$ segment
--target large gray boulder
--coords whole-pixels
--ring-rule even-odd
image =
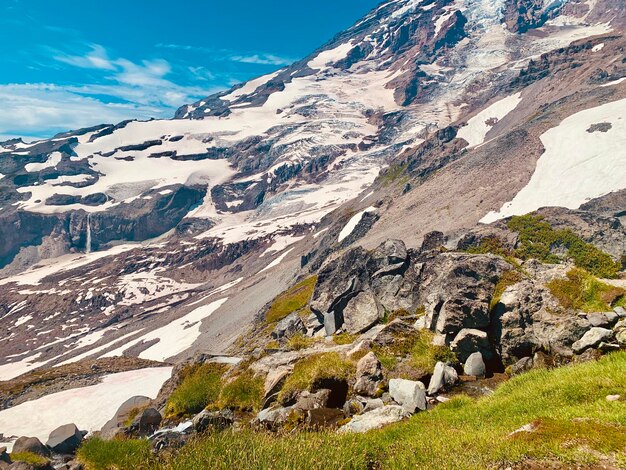
[[[152,400],[148,397],[142,396],[134,396],[125,401],[118,409],[113,417],[102,427],[99,437],[105,440],[109,440],[124,433],[126,428],[126,424],[132,414],[137,414],[137,412],[149,406]]]
[[[253,421],[254,425],[273,431],[280,429],[287,421],[292,416],[298,415],[300,413],[293,407],[275,407],[268,409],[262,410]]]
[[[146,437],[151,435],[158,430],[162,421],[162,417],[159,411],[154,408],[145,408],[136,415],[128,429],[129,434],[136,437]]]
[[[429,385],[427,393],[432,396],[451,387],[458,382],[459,379],[456,370],[452,367],[441,362],[437,362],[432,376]]]
[[[572,346],[575,353],[579,354],[588,349],[598,347],[601,343],[611,341],[614,335],[613,331],[609,329],[597,327],[593,327],[588,331],[577,341]]]
[[[344,320],[343,329],[350,334],[357,334],[367,330],[384,317],[384,311],[370,288],[359,293],[349,301],[343,310],[343,318]]]
[[[75,424],[68,424],[60,427],[51,432],[48,440],[46,444],[54,453],[63,454],[74,454],[81,444],[84,437],[87,433],[78,429]]]
[[[419,410],[426,410],[427,406],[426,393],[425,386],[420,382],[413,381],[402,379],[391,379],[389,383],[389,391],[391,398],[403,408],[406,413],[414,413]]]
[[[449,338],[456,336],[462,329],[486,329],[490,323],[490,310],[489,306],[495,286],[502,274],[513,267],[498,257],[490,255],[474,255],[463,253],[442,253],[427,263],[422,274],[422,278],[419,288],[426,312],[424,319],[425,327]]]
[[[283,319],[279,321],[274,330],[272,334],[272,337],[277,340],[287,339],[299,333],[306,333],[306,328],[304,323],[300,317],[297,312],[293,312]]]
[[[371,397],[376,396],[379,390],[379,386],[383,379],[382,365],[376,356],[373,352],[370,352],[357,362],[356,382],[353,388],[354,392],[360,395]]]
[[[396,405],[387,405],[363,414],[354,416],[351,421],[343,426],[339,430],[340,433],[364,433],[375,429],[379,429],[386,425],[400,421],[410,415],[403,407]]]
[[[217,430],[221,431],[230,427],[234,424],[234,416],[233,412],[229,410],[211,411],[204,410],[195,416],[192,421],[194,430],[199,433],[205,432],[210,429],[213,430]]]
[[[479,378],[485,377],[486,373],[486,366],[481,353],[477,352],[470,355],[466,361],[464,367],[464,374],[469,376],[473,376]]]
[[[50,451],[38,438],[34,437],[21,437],[14,442],[12,453],[20,453],[27,452],[42,456],[43,457],[48,457],[51,455]]]

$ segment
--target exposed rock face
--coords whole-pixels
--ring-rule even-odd
[[[279,340],[288,339],[298,333],[303,333],[307,331],[304,324],[297,312],[293,312],[285,318],[278,322],[275,329],[272,334],[272,338]]]
[[[323,316],[327,334],[332,334],[342,326],[348,333],[359,333],[366,330],[382,318],[385,310],[392,311],[403,308],[408,309],[414,308],[415,296],[412,288],[417,274],[410,269],[411,263],[409,254],[403,242],[396,240],[388,240],[370,254],[361,248],[353,248],[337,259],[330,262],[320,272],[311,303],[311,310]]]
[[[503,272],[510,270],[511,266],[500,258],[489,255],[470,255],[458,253],[445,253],[437,257],[425,267],[421,280],[420,289],[426,311],[425,326],[445,336],[447,342],[451,342],[462,329],[487,329],[490,323],[489,305],[496,284]]]

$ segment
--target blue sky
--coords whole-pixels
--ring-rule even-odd
[[[105,122],[117,122],[129,118],[171,117],[179,106],[251,78],[268,73],[307,55],[357,20],[378,4],[380,0],[273,0],[266,2],[247,0],[123,0],[88,1],[80,0],[0,0],[0,139],[13,136],[46,137],[58,132]]]

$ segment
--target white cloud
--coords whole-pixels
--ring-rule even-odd
[[[91,50],[86,56],[75,56],[63,54],[61,53],[54,57],[57,61],[82,68],[89,68],[105,70],[115,70],[116,67],[109,58],[106,50],[103,46],[96,44],[91,44]]]
[[[175,44],[166,44],[160,43],[155,46],[159,48],[189,51],[205,53],[211,55],[211,59],[215,61],[229,61],[243,63],[262,65],[273,65],[282,66],[289,65],[295,62],[295,59],[281,56],[275,54],[267,53],[242,54],[227,50],[217,50],[209,48],[196,46]]]
[[[270,54],[256,54],[252,55],[234,55],[230,57],[230,60],[236,62],[253,64],[266,65],[275,65],[279,66],[286,65],[293,63],[293,61],[289,59]]]

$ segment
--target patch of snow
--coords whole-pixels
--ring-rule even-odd
[[[139,356],[140,358],[164,362],[167,359],[176,356],[191,347],[201,334],[200,328],[203,320],[209,317],[226,302],[229,298],[224,298],[209,304],[195,309],[186,315],[131,342],[114,351],[107,353],[101,357],[114,357],[120,355],[126,350],[143,342],[150,342],[156,340],[160,341],[142,352]]]
[[[298,236],[288,235],[286,236],[277,236],[274,240],[273,244],[262,253],[259,257],[262,257],[269,253],[280,252],[289,246],[305,238],[304,236]]]
[[[33,436],[45,443],[51,431],[66,423],[75,423],[79,429],[91,432],[98,431],[114,414],[122,403],[134,396],[140,395],[155,398],[164,382],[171,377],[172,367],[161,367],[136,370],[104,376],[101,383],[92,386],[68,390],[53,394],[0,411],[0,428],[5,436]]]
[[[333,64],[341,60],[345,59],[347,55],[353,47],[352,41],[348,41],[332,49],[324,51],[319,54],[307,64],[312,69],[323,69],[327,68],[328,64]]]
[[[362,218],[365,213],[372,212],[376,210],[376,208],[371,206],[353,216],[344,227],[339,234],[338,239],[338,243],[342,242],[346,238],[351,234],[360,222]]]
[[[601,87],[605,87],[617,85],[625,81],[626,81],[626,77],[622,77],[622,78],[616,80],[605,84],[600,85]]]
[[[626,98],[580,112],[568,117],[557,126],[544,133],[541,137],[545,151],[538,161],[536,169],[529,183],[511,201],[507,203],[497,212],[490,212],[480,221],[486,224],[509,216],[526,214],[542,207],[557,206],[576,209],[586,202],[626,187],[626,106]],[[611,128],[606,132],[587,132],[590,126],[598,123],[611,123]]]
[[[267,271],[279,265],[287,256],[292,250],[293,252],[293,248],[288,250],[282,254],[259,272],[260,273]]]
[[[472,148],[484,143],[486,136],[493,126],[489,121],[499,121],[505,117],[517,107],[522,100],[521,92],[502,99],[489,106],[468,121],[467,125],[458,130],[457,137],[466,140],[469,144],[468,148]]]
[[[604,47],[605,45],[603,42],[592,47],[592,52],[597,52],[601,51]]]
[[[61,162],[62,158],[62,154],[58,152],[52,152],[49,156],[45,163],[30,163],[25,165],[25,170],[29,172],[37,172],[47,168],[54,168]]]
[[[35,362],[43,353],[38,353],[36,354],[18,361],[0,365],[0,381],[7,381],[31,371],[44,364],[40,362]],[[2,429],[1,425],[0,429]]]
[[[254,79],[248,82],[242,87],[236,90],[231,93],[220,98],[222,100],[231,102],[242,96],[248,95],[254,93],[258,88],[267,83],[277,76],[281,72],[279,71]]]

